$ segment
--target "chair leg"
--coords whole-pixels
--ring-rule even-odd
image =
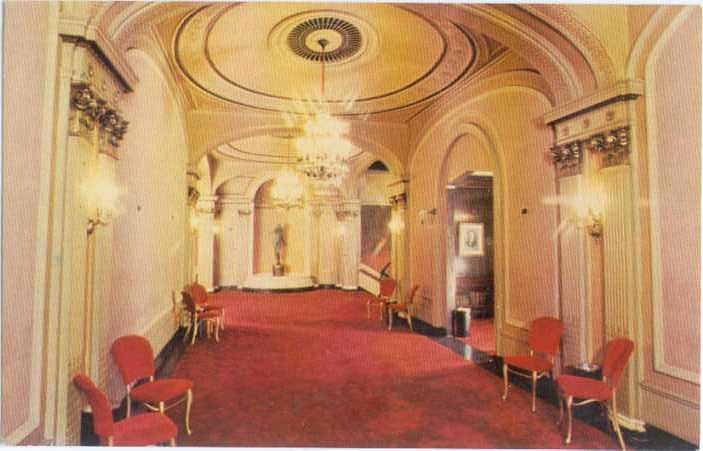
[[[367,319],[370,319],[370,306],[371,304],[369,300],[367,303]]]
[[[533,413],[536,411],[536,395],[537,377],[537,373],[534,371],[531,372],[532,386],[532,402],[531,409]]]
[[[127,397],[127,408],[126,417],[130,417],[131,415],[131,399],[128,392]]]
[[[624,451],[627,450],[622,436],[621,431],[617,417],[617,412],[616,395],[617,394],[613,393],[611,403],[612,401],[611,417],[611,421],[615,430],[621,449]]]
[[[192,394],[192,389],[187,390],[186,406],[185,423],[186,427],[186,431],[188,435],[191,435],[192,433],[190,426],[190,415],[193,395]]]
[[[389,306],[388,310],[387,308],[388,322],[388,328],[389,332],[392,328],[393,320],[393,313]]]
[[[564,412],[563,405],[564,400],[562,392],[559,389],[557,393],[557,398],[559,406],[559,418],[557,424],[561,425],[563,421]]]
[[[224,330],[225,318],[225,314],[223,309],[220,318],[220,328],[223,332]]]
[[[191,331],[193,324],[192,326],[192,321],[189,320],[185,333],[183,338],[183,342],[186,342]]]
[[[191,345],[193,345],[196,339],[196,338],[198,331],[199,320],[196,317],[195,320],[193,322],[193,330],[192,334]]]
[[[503,372],[504,386],[504,390],[502,398],[504,400],[506,400],[508,395],[508,366],[507,364],[503,364]]]
[[[412,320],[412,318],[409,311],[407,311],[406,314],[406,318],[411,332],[413,331]]]
[[[166,413],[165,412],[165,403],[163,402],[159,402],[159,412],[162,414]]]
[[[176,442],[175,437],[173,438],[171,438],[169,442],[169,446],[174,447],[176,446]]]
[[[568,395],[566,400],[567,420],[567,435],[565,440],[565,444],[570,444],[571,440],[572,430],[572,416],[573,397]]]
[[[216,342],[219,342],[219,335],[220,323],[220,319],[219,317],[215,319],[214,329],[215,333],[215,338]]]

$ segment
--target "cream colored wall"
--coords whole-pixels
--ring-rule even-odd
[[[178,295],[186,282],[183,278],[188,238],[184,233],[184,224],[188,222],[186,202],[187,185],[186,172],[188,150],[180,112],[157,68],[146,54],[138,50],[127,52],[127,58],[139,76],[140,82],[135,92],[126,96],[122,106],[125,117],[131,123],[122,145],[122,157],[117,163],[117,181],[127,190],[121,200],[122,214],[115,219],[113,253],[114,262],[113,295],[112,302],[105,314],[104,344],[106,349],[114,339],[124,334],[146,334],[157,354],[176,330],[171,312],[173,291]],[[111,361],[106,357],[104,369],[111,401],[118,402],[125,394],[125,390]]]
[[[700,243],[701,87],[701,13],[698,7],[689,8],[671,18],[671,23],[664,29],[653,33],[656,43],[647,57],[644,74],[646,89],[645,100],[640,104],[641,118],[646,127],[647,148],[639,161],[641,184],[648,208],[641,208],[642,233],[640,245],[643,262],[642,283],[644,298],[648,301],[643,303],[643,339],[640,345],[644,356],[641,380],[642,419],[695,443],[699,440],[698,427],[700,419]]]
[[[436,326],[446,327],[445,249],[440,245],[427,246],[444,235],[446,223],[443,188],[448,180],[447,175],[456,176],[468,170],[491,168],[495,173],[496,245],[496,298],[503,298],[504,306],[497,305],[498,316],[505,324],[523,330],[531,319],[544,314],[557,315],[557,260],[555,238],[551,232],[556,229],[556,213],[554,207],[545,205],[544,198],[554,194],[555,187],[552,169],[544,154],[551,145],[551,132],[538,119],[550,108],[545,98],[533,90],[518,88],[505,88],[473,97],[455,97],[433,126],[425,124],[426,134],[417,138],[418,145],[413,154],[410,169],[408,232],[410,276],[412,284],[419,283],[425,304],[420,317]],[[425,224],[420,224],[420,210],[439,208],[438,216],[428,216]],[[454,146],[467,149],[453,156]],[[505,335],[520,334],[518,329]],[[486,158],[485,154],[491,154],[490,165]],[[451,150],[448,164],[443,163]],[[470,135],[473,141],[461,136]],[[505,287],[500,287],[502,277]],[[477,153],[478,149],[490,149]]]
[[[49,3],[39,2],[28,4],[11,2],[3,5],[4,51],[3,94],[3,179],[2,252],[3,257],[2,292],[2,400],[0,440],[5,443],[20,442],[40,425],[42,369],[44,288],[47,252],[47,236],[48,204],[45,197],[47,193],[49,153],[47,143],[51,128],[50,124],[53,100],[50,96],[48,74],[55,70],[55,60],[48,54],[48,48],[57,38],[47,33],[56,17],[56,8]]]

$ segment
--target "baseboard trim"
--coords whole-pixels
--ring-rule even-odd
[[[646,423],[638,419],[633,418],[626,416],[621,413],[617,413],[617,420],[619,425],[629,430],[637,432],[646,432]]]
[[[437,327],[433,326],[426,322],[418,318],[414,317],[412,319],[413,325],[413,329],[420,334],[432,337],[443,337],[447,336],[447,329],[443,327]]]

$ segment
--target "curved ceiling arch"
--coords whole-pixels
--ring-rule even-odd
[[[439,16],[450,17],[453,22],[470,30],[477,30],[509,48],[530,61],[547,80],[559,104],[612,82],[612,65],[599,40],[582,25],[566,7],[560,7],[553,14],[546,12],[544,8],[509,5],[436,5],[406,4],[402,8],[426,19]],[[119,2],[99,8],[95,22],[120,44],[133,39],[137,35],[164,21],[164,17],[183,16],[187,10],[191,12],[203,4],[139,4]],[[366,7],[369,4],[356,4],[355,8]]]

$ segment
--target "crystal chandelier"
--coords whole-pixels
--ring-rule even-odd
[[[298,169],[309,178],[324,183],[339,185],[348,171],[347,160],[356,147],[342,135],[347,133],[349,128],[348,124],[333,117],[325,111],[318,111],[313,117],[308,120],[304,127],[304,134],[295,142],[298,155]],[[320,104],[324,104],[325,58],[325,48],[329,42],[325,39],[318,39],[318,43],[322,49],[321,56],[321,95]]]
[[[300,203],[303,195],[304,187],[299,178],[297,173],[289,166],[290,156],[290,143],[289,141],[286,166],[276,178],[274,184],[271,189],[271,194],[276,203],[280,206],[289,208]]]

